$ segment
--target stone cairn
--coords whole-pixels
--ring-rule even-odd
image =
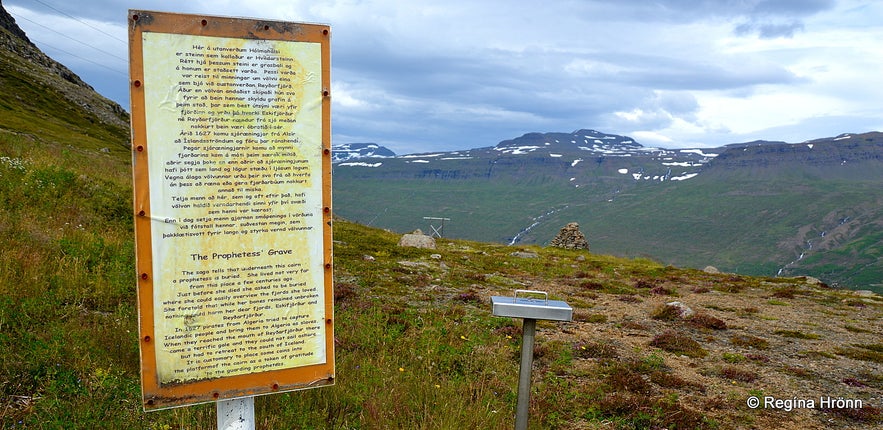
[[[589,250],[589,244],[586,238],[582,232],[580,232],[578,223],[574,222],[571,222],[561,229],[555,238],[550,242],[550,246],[568,249],[582,249]]]

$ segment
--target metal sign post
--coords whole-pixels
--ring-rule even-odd
[[[442,238],[444,234],[444,227],[445,221],[450,221],[450,218],[440,217],[423,217],[424,220],[430,221],[430,227],[432,231],[430,236],[435,237]],[[431,223],[435,221],[440,221],[440,225],[441,226],[437,227]]]
[[[217,430],[255,430],[254,396],[225,400],[221,400],[216,403],[217,421]]]
[[[548,293],[542,291],[526,290],[516,290],[512,297],[495,296],[491,298],[493,315],[497,316],[523,318],[523,337],[519,378],[515,430],[526,430],[528,425],[528,416],[530,397],[531,374],[535,336],[536,320],[572,321],[573,309],[564,301],[548,300]],[[542,295],[544,299],[537,299],[526,297],[519,297],[519,293],[537,295]]]

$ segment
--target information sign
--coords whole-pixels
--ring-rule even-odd
[[[323,25],[129,10],[129,26],[134,200],[143,404],[146,410],[327,385],[334,380],[331,224],[330,77],[330,28]]]

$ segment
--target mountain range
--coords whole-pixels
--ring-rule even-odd
[[[883,133],[846,134],[797,143],[759,141],[733,144],[715,148],[673,149],[645,147],[632,138],[582,128],[571,133],[531,133],[488,147],[457,151],[348,159],[334,164],[335,212],[350,220],[402,232],[435,227],[423,217],[450,218],[445,225],[445,236],[511,244],[547,244],[566,223],[578,222],[589,239],[592,251],[626,257],[645,257],[668,264],[767,276],[814,276],[833,286],[881,291],[883,263]]]

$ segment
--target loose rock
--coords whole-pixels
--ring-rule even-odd
[[[695,313],[690,307],[683,303],[675,301],[676,302],[672,302],[666,303],[666,306],[676,309],[678,313],[681,318],[686,318],[691,316]]]
[[[398,246],[405,247],[413,247],[431,249],[436,249],[436,243],[434,237],[425,235],[419,228],[412,233],[403,235],[399,241]]]

